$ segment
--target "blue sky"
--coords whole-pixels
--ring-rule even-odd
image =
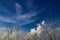
[[[19,22],[18,26],[19,24],[19,28],[24,30],[28,31],[32,28],[37,27],[36,22],[34,20],[42,21],[43,20],[47,20],[45,19],[50,20],[53,16],[58,22],[59,20],[58,24],[60,21],[59,22],[60,18],[60,1],[58,0],[0,0],[0,27],[9,27],[10,25],[11,28],[15,26],[17,22],[18,24]]]

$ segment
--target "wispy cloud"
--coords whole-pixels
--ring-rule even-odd
[[[29,12],[31,13],[27,13],[22,15],[17,16],[17,19],[30,19],[32,17],[37,15],[37,14],[33,12]]]
[[[43,11],[45,9],[43,8],[39,11],[31,11],[27,13],[21,15],[21,12],[19,11],[22,11],[22,8],[20,4],[16,3],[16,17],[15,15],[14,19],[19,20],[20,24],[20,25],[24,25],[28,24],[32,22],[34,22],[31,18],[37,15]],[[31,0],[27,1],[30,2],[30,1]],[[30,6],[30,3],[29,4]]]
[[[1,16],[0,17],[0,21],[5,22],[15,23],[15,20],[12,20],[12,19]]]
[[[34,11],[26,13],[21,15],[22,8],[20,4],[16,3],[16,17],[15,15],[14,19],[19,20],[20,24],[21,25],[25,25],[29,23],[33,22],[31,18],[32,18],[32,17],[37,15],[37,12],[32,12]]]
[[[31,13],[27,13],[16,17],[17,20],[20,20],[20,26],[28,24],[34,22],[34,20],[30,19],[38,14],[31,12]]]
[[[22,13],[22,8],[20,4],[16,3],[15,2],[16,12],[18,16]]]
[[[20,4],[16,3],[15,2],[16,10],[16,16],[10,17],[8,17],[0,16],[0,21],[5,22],[14,23],[18,22],[19,19],[20,25],[25,25],[29,23],[33,22],[33,20],[31,18],[37,15],[39,14],[37,13],[41,13],[44,9],[40,9],[42,10],[40,12],[34,11],[36,12],[32,11],[21,15],[22,11],[22,6]],[[8,11],[3,8],[3,10],[2,11],[11,15],[10,13],[12,13]],[[29,1],[30,3],[30,0]],[[15,15],[15,14],[14,13],[14,15]]]
[[[23,26],[28,24],[34,22],[34,20],[30,20],[25,22],[20,23],[20,26]]]

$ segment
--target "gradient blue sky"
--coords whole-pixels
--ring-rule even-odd
[[[31,28],[37,27],[37,26],[34,20],[42,21],[42,20],[46,20],[47,19],[47,20],[50,20],[53,16],[57,21],[59,21],[58,23],[60,24],[59,22],[60,22],[59,20],[60,20],[60,1],[59,0],[0,0],[0,27],[9,27],[10,26],[11,28],[14,27],[16,25],[17,21],[20,29],[22,29],[27,31],[29,31]],[[18,7],[16,6],[16,2],[21,7]],[[18,11],[17,11],[17,8],[18,8]],[[16,13],[17,12],[17,13]]]

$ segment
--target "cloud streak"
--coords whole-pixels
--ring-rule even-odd
[[[32,11],[21,15],[21,12],[19,12],[23,10],[22,9],[21,5],[17,3],[16,6],[16,14],[17,14],[14,19],[19,20],[21,26],[24,25],[34,22],[32,18],[33,17],[37,15],[43,11],[44,9],[43,7],[39,12],[37,11]],[[30,2],[30,1],[29,0],[29,2]]]
[[[1,16],[0,17],[0,21],[4,22],[15,23],[15,20],[12,20],[12,19]]]
[[[10,17],[6,17],[0,16],[0,21],[4,22],[13,23],[20,22],[20,25],[25,25],[29,23],[34,22],[31,18],[37,15],[43,11],[43,10],[42,8],[40,12],[34,11],[36,12],[32,11],[21,15],[22,11],[22,8],[20,4],[16,3],[15,2],[16,10],[16,16]],[[8,11],[3,8],[2,11],[11,15],[10,13],[12,13]],[[29,0],[29,2],[30,2],[30,1]],[[4,9],[4,10],[3,11],[3,9]],[[15,15],[15,14],[14,13],[14,15]]]
[[[22,8],[20,4],[17,3],[15,4],[16,8],[16,17],[15,15],[14,19],[19,20],[20,24],[21,25],[25,25],[34,21],[31,19],[32,17],[37,15],[37,12],[34,12],[32,11],[21,15]]]

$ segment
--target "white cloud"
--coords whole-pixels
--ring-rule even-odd
[[[19,8],[21,7],[21,5],[17,3],[16,2],[16,7]]]
[[[20,4],[16,3],[15,6],[16,4],[16,17],[14,17],[20,20],[23,19],[28,19],[29,17],[29,19],[34,16],[38,14],[36,12],[32,12],[26,13],[22,15],[21,16],[22,10],[22,8]]]
[[[33,22],[31,18],[34,16],[38,15],[38,13],[40,13],[44,10],[43,9],[39,12],[33,12],[34,11],[21,15],[22,11],[22,8],[20,4],[16,3],[15,2],[16,10],[16,16],[10,17],[11,18],[7,17],[0,16],[0,21],[6,22],[15,23],[19,20],[21,24],[19,25],[23,25]],[[11,14],[11,11],[10,13],[7,9],[6,11],[3,7],[2,11],[6,13]],[[31,2],[30,0],[28,1]],[[14,13],[14,15],[15,15],[15,14]],[[13,19],[14,19],[14,20],[13,21]]]
[[[22,21],[19,26],[23,26],[30,23],[35,22],[33,20],[29,20],[27,21],[22,22],[24,21]]]
[[[20,21],[21,24],[19,25],[25,25],[29,23],[34,22],[31,18],[37,15],[43,11],[43,9],[39,12],[33,12],[33,11],[28,13],[22,14],[24,15],[19,15],[15,16],[15,19]],[[18,14],[18,13],[17,12],[17,14]],[[44,25],[44,22],[43,23]]]
[[[1,16],[0,17],[0,21],[5,22],[15,23],[16,21],[9,18],[8,18]]]
[[[15,2],[16,12],[16,16],[20,16],[20,15],[22,12],[22,8],[20,4],[16,3]]]
[[[40,33],[45,30],[42,29],[44,29],[43,26],[42,26],[39,24],[38,25],[37,29],[33,28],[32,30],[31,28],[31,34],[36,34],[34,33],[42,34]],[[42,24],[43,25],[44,23],[46,21],[42,21],[41,25]]]
[[[22,15],[18,15],[14,17],[11,18],[17,20],[17,22],[21,22],[19,23],[20,25],[21,26],[34,22],[33,18],[32,20],[31,18],[39,14],[37,12],[33,13],[35,12],[30,12]]]
[[[16,12],[17,16],[16,14],[15,19],[20,21],[20,25],[25,25],[29,23],[33,22],[31,18],[32,18],[32,17],[37,15],[37,12],[32,12],[26,13],[21,15],[21,12],[19,11],[22,11],[22,8],[20,4],[16,3],[16,7],[17,5],[16,10]],[[18,10],[18,8],[19,8],[19,9]]]
[[[23,19],[28,20],[26,19],[31,19],[31,17],[38,15],[35,13],[30,12],[32,13],[28,13],[21,15],[17,16],[17,19],[21,19],[19,20]]]
[[[15,2],[16,10],[16,16],[10,17],[11,18],[7,17],[9,18],[5,17],[7,18],[3,17],[0,16],[0,20],[4,22],[8,22],[15,23],[19,21],[20,21],[20,25],[25,25],[29,23],[33,22],[31,18],[34,16],[38,15],[38,13],[40,13],[44,10],[42,8],[40,12],[33,12],[34,11],[24,14],[21,15],[22,11],[22,8],[20,4],[16,3]],[[13,19],[14,19],[14,20],[13,21]]]
[[[41,21],[43,22],[40,24],[44,25],[45,21]]]

